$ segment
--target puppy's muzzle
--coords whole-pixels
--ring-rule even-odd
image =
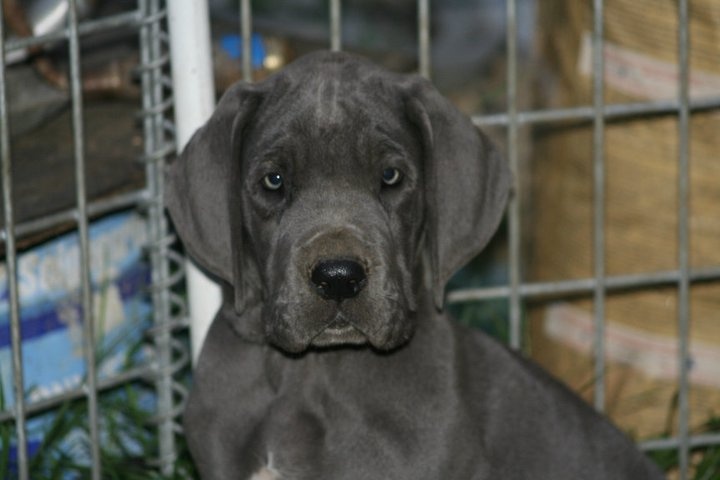
[[[317,293],[322,297],[329,300],[334,300],[338,302],[355,297],[364,287],[367,282],[366,272],[363,266],[356,261],[344,259],[331,259],[321,261],[316,264],[311,273],[311,280],[315,287]]]
[[[340,306],[344,301],[348,301],[357,296],[367,283],[367,272],[361,263],[345,258],[334,258],[319,260],[314,266],[310,274],[310,280],[315,288],[315,292],[323,299],[336,302],[337,308],[325,326],[311,341],[314,346],[323,347],[344,344],[363,344],[367,342],[366,336],[343,312]]]

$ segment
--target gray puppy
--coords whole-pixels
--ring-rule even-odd
[[[167,204],[177,230],[191,258],[223,284],[224,303],[211,328],[201,354],[185,416],[185,432],[196,463],[204,479],[368,480],[389,479],[662,479],[660,472],[610,423],[533,364],[479,332],[463,328],[441,314],[444,286],[450,275],[485,247],[502,217],[511,181],[507,167],[484,136],[423,78],[390,73],[360,58],[341,53],[317,53],[302,58],[260,84],[237,83],[224,95],[211,119],[195,134],[180,158],[169,167]]]

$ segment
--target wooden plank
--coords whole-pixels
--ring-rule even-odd
[[[11,147],[13,170],[15,218],[20,223],[75,207],[75,196],[73,150],[70,111],[66,110],[34,131],[12,138]],[[136,116],[138,106],[133,103],[114,101],[88,104],[84,112],[85,132],[87,192],[90,200],[103,198],[126,191],[142,188],[145,182],[144,167],[138,160],[142,152],[142,132]],[[52,236],[74,228],[74,223],[68,223],[45,231],[18,239],[18,248],[25,249]],[[4,221],[0,218],[0,226],[4,227]]]

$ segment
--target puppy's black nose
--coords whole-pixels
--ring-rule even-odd
[[[366,273],[362,265],[352,260],[325,260],[317,263],[314,268],[311,274],[311,280],[315,285],[319,294],[324,298],[339,301],[356,296],[365,285],[366,281]]]

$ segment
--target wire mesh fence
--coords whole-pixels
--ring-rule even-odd
[[[12,406],[0,412],[0,422],[15,424],[15,468],[2,473],[22,479],[31,478],[31,457],[28,452],[28,420],[78,399],[83,399],[86,413],[84,449],[88,467],[82,473],[93,479],[104,478],[101,445],[107,438],[107,421],[101,421],[99,396],[103,393],[139,381],[155,384],[156,393],[155,414],[151,420],[158,430],[158,445],[148,463],[166,474],[173,471],[177,456],[175,438],[179,430],[177,421],[185,391],[172,378],[188,361],[186,347],[172,337],[172,332],[183,324],[183,302],[170,288],[181,279],[176,265],[180,259],[169,249],[173,239],[169,235],[164,213],[162,172],[165,158],[174,153],[172,124],[166,119],[172,105],[168,74],[169,58],[164,4],[157,0],[140,0],[135,9],[96,19],[80,21],[78,17],[78,1],[61,2],[67,9],[67,22],[63,27],[44,34],[29,34],[6,40],[5,19],[0,20],[0,84],[0,123],[2,127],[2,177],[5,220],[3,234],[9,291],[13,392],[6,392],[7,402]],[[50,45],[57,49],[60,44],[65,44],[68,52],[67,91],[70,100],[72,132],[74,181],[66,184],[75,191],[75,206],[20,222],[16,220],[15,209],[18,199],[13,196],[13,161],[18,161],[12,152],[5,61],[13,52],[26,51]],[[80,383],[37,401],[27,402],[29,384],[23,379],[29,357],[23,354],[21,312],[16,240],[50,229],[66,228],[68,223],[74,223],[79,244],[80,302],[84,372]],[[87,143],[83,85],[81,43],[98,34],[119,31],[134,31],[139,41],[140,62],[133,68],[141,83],[141,103],[137,117],[142,120],[144,153],[141,158],[125,158],[128,163],[140,161],[145,165],[144,187],[90,201],[87,189],[86,147]],[[94,318],[97,286],[92,277],[89,219],[133,207],[144,214],[147,240],[145,247],[151,268],[152,324],[147,332],[153,338],[154,350],[144,357],[144,364],[108,375],[98,373],[98,343],[95,328],[100,319]],[[19,14],[15,2],[3,2],[2,13]],[[3,439],[4,455],[10,455],[10,435]]]
[[[84,399],[87,412],[90,478],[104,478],[101,445],[104,437],[98,397],[103,392],[140,379],[154,383],[157,399],[154,406],[158,443],[153,465],[167,476],[173,473],[178,453],[179,416],[185,391],[174,379],[189,359],[184,345],[173,336],[176,329],[184,327],[184,300],[172,289],[182,278],[182,259],[173,251],[164,213],[162,172],[165,159],[174,154],[173,127],[167,116],[173,104],[168,66],[169,61],[165,3],[160,0],[139,0],[135,9],[97,19],[79,21],[77,0],[70,0],[66,27],[52,32],[9,39],[0,16],[0,74],[0,130],[5,228],[2,232],[8,285],[8,314],[12,349],[11,364],[13,404],[0,412],[0,423],[14,425],[18,479],[28,479],[27,420],[71,400]],[[690,478],[690,451],[694,447],[720,445],[720,433],[693,434],[690,429],[689,374],[692,364],[690,341],[692,284],[720,282],[720,265],[690,265],[690,137],[693,114],[720,109],[720,95],[690,97],[689,37],[688,0],[677,1],[677,93],[675,99],[607,104],[605,92],[605,1],[593,0],[591,37],[592,95],[590,105],[525,111],[519,99],[518,1],[505,0],[506,112],[472,116],[475,125],[504,128],[508,163],[515,176],[514,195],[508,208],[507,234],[508,242],[507,284],[480,288],[465,288],[448,291],[447,300],[452,304],[500,299],[508,301],[509,345],[522,349],[528,303],[540,300],[585,297],[592,298],[594,370],[594,407],[603,412],[607,402],[606,379],[606,296],[618,292],[668,287],[677,290],[677,378],[678,406],[676,436],[642,442],[641,447],[647,451],[673,449],[677,450],[679,479]],[[606,269],[607,205],[606,124],[614,120],[666,116],[677,118],[677,249],[676,268],[640,273],[608,274]],[[564,122],[584,122],[592,127],[592,276],[545,281],[528,281],[523,246],[528,234],[522,230],[527,190],[517,179],[523,176],[519,136],[522,128],[556,124]],[[68,45],[68,88],[71,104],[75,206],[18,223],[13,190],[13,155],[9,122],[5,57],[14,52],[59,43]],[[23,354],[17,239],[69,222],[73,222],[79,238],[80,301],[83,314],[83,352],[86,370],[82,384],[40,401],[27,402]],[[115,29],[132,29],[138,34],[140,57],[136,70],[140,78],[144,184],[142,188],[90,201],[87,192],[84,111],[81,68],[83,39]],[[142,364],[120,374],[98,377],[94,326],[89,221],[103,214],[132,207],[142,211],[146,220],[151,278],[153,354]],[[432,6],[430,0],[417,0],[417,62],[419,74],[430,78],[432,70],[431,45]],[[251,82],[252,9],[250,0],[240,0],[243,78]],[[328,0],[328,46],[335,51],[343,49],[342,1]]]

